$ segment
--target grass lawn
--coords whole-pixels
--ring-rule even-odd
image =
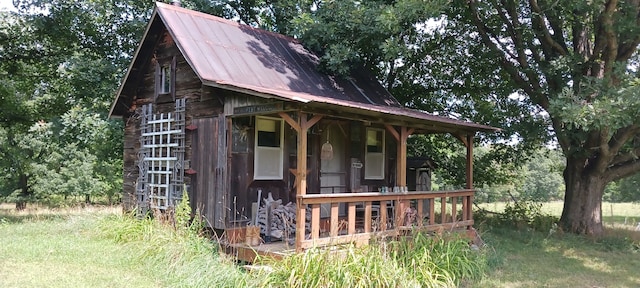
[[[531,231],[486,227],[481,227],[483,238],[495,252],[495,258],[492,264],[493,268],[485,278],[473,287],[640,287],[640,232],[633,231],[640,219],[640,203],[603,203],[603,216],[607,233],[603,238],[594,239],[558,232],[549,234]],[[560,217],[562,209],[562,202],[544,203],[543,212]],[[479,205],[486,209],[498,212],[503,211],[505,203],[491,203]],[[609,212],[613,210],[613,217]]]
[[[30,208],[28,211],[14,212],[13,205],[0,205],[0,268],[0,287],[158,287],[160,283],[156,281],[154,274],[137,265],[132,256],[135,252],[133,248],[120,245],[111,240],[94,237],[94,229],[98,219],[108,214],[116,213],[116,208],[56,210]]]
[[[93,208],[56,210],[31,208],[23,212],[13,212],[13,206],[1,204],[0,212],[0,287],[256,287],[257,281],[252,274],[245,273],[236,265],[218,256],[213,246],[204,241],[182,238],[161,231],[148,225],[140,225],[122,220],[120,208]],[[632,231],[635,226],[623,223],[625,219],[640,219],[640,206],[631,204],[614,204],[614,216],[608,219],[617,222],[615,227],[608,225],[607,236],[598,240],[557,232],[551,233],[478,226],[482,237],[489,246],[488,263],[490,268],[484,278],[472,283],[464,282],[465,287],[640,287],[640,232]],[[549,211],[560,211],[561,206],[553,202]],[[121,226],[110,231],[110,226]],[[288,287],[283,283],[279,287]]]

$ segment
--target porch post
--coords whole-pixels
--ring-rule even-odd
[[[397,141],[397,152],[396,175],[396,186],[407,186],[406,172],[407,142],[407,138],[414,132],[413,128],[408,128],[404,126],[400,127],[400,133],[392,126],[387,123],[385,126],[387,129]],[[402,226],[404,221],[404,213],[406,208],[410,206],[408,201],[398,201],[397,206],[395,218],[396,227]]]
[[[467,151],[466,160],[466,188],[468,189],[472,189],[473,187],[473,140],[474,136],[472,134],[468,134],[467,136],[466,134],[466,153]]]
[[[297,253],[302,251],[302,243],[305,238],[306,209],[302,202],[300,196],[306,195],[307,185],[307,131],[321,119],[322,115],[317,115],[307,121],[307,114],[299,111],[298,122],[294,124],[294,120],[285,113],[280,113],[280,116],[292,126],[297,132],[297,165],[295,176],[296,174],[296,205],[297,209],[296,220],[296,239],[295,244]]]
[[[467,153],[466,158],[466,189],[473,189],[473,141],[474,135],[471,133],[466,135],[466,149]],[[467,204],[465,208],[466,210],[467,219],[473,220],[473,193],[466,201]],[[472,229],[471,225],[467,229]]]
[[[307,163],[307,129],[308,131],[307,122],[307,113],[299,113],[298,120],[298,124],[300,128],[298,132],[297,142],[297,164],[296,168],[297,172],[296,179],[296,195],[299,197],[306,194],[306,189],[307,183],[306,179]],[[305,237],[305,230],[306,212],[304,207],[300,198],[297,198],[296,205],[297,209],[296,230],[296,252],[302,252],[302,243]]]

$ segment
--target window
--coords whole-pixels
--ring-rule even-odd
[[[171,66],[167,64],[166,64],[161,67],[160,74],[160,94],[166,94],[171,93],[171,88],[172,84],[171,81]]]
[[[384,130],[381,129],[367,128],[366,133],[366,140],[365,163],[365,179],[384,179],[384,167],[385,157],[384,153],[385,145],[385,137]]]
[[[176,83],[176,56],[158,60],[156,63],[155,74],[155,100],[163,103],[167,103],[169,101],[175,101]]]
[[[262,117],[256,117],[255,134],[254,180],[283,180],[283,145],[284,139],[283,130],[283,119]]]

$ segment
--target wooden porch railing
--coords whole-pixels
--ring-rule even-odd
[[[310,229],[311,233],[301,241],[296,241],[296,249],[301,250],[316,246],[336,245],[350,243],[366,243],[373,237],[398,235],[403,231],[409,230],[430,231],[447,230],[459,228],[470,228],[473,224],[472,208],[474,189],[447,191],[421,191],[402,193],[354,193],[314,194],[298,195],[297,200],[302,208],[301,212],[306,213],[307,208],[311,210]],[[330,218],[321,220],[321,208],[323,203],[330,207]],[[303,223],[297,223],[297,231],[306,231]],[[340,205],[346,208],[346,214],[340,215]],[[424,206],[424,200],[428,200],[428,207]],[[436,211],[436,199],[440,202]],[[461,207],[461,214],[457,213]]]

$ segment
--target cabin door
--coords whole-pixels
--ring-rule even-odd
[[[346,157],[345,136],[338,125],[340,124],[330,124],[323,130],[321,139],[320,181],[320,193],[324,194],[339,193],[347,192],[347,172],[345,162]],[[330,205],[326,204],[321,207],[321,217],[330,217]],[[322,157],[327,155],[328,148],[331,148],[333,152],[332,158]],[[344,214],[344,207],[340,207],[340,214]],[[325,151],[323,154],[323,148]]]

